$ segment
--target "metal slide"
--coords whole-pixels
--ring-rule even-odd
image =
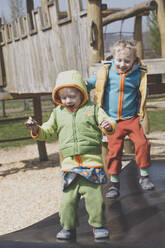
[[[79,216],[80,226],[77,231],[77,241],[72,243],[60,243],[56,241],[56,234],[61,228],[58,215],[57,213],[29,227],[19,231],[5,235],[0,236],[0,248],[58,248],[56,247],[79,248],[83,247],[92,248],[98,247],[103,248],[163,248],[165,247],[165,160],[160,161],[152,161],[151,172],[151,177],[152,181],[155,185],[155,189],[148,192],[141,189],[138,183],[139,171],[134,161],[131,162],[128,166],[124,168],[121,174],[121,194],[119,199],[113,200],[105,199],[106,203],[106,209],[107,225],[111,235],[109,241],[102,243],[97,243],[93,241],[92,229],[88,224],[88,216],[85,209],[83,199],[80,203],[79,208]],[[108,185],[103,189],[106,192]]]

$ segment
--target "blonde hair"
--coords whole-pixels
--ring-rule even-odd
[[[111,51],[113,56],[117,55],[116,54],[116,52],[119,52],[126,49],[130,51],[130,52],[134,54],[135,57],[137,57],[137,55],[136,42],[133,40],[120,40],[116,42],[115,42],[112,47],[113,48],[110,48]]]

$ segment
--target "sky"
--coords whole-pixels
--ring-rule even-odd
[[[0,0],[0,16],[4,16],[7,20],[10,20],[10,0]],[[39,6],[41,4],[41,0],[34,0],[34,6],[35,8]],[[27,1],[23,0],[21,0],[25,3]]]
[[[107,3],[108,8],[125,8],[132,7],[137,4],[148,1],[146,0],[102,0],[102,3]],[[9,20],[10,20],[10,14],[9,1],[11,0],[0,0],[0,16],[4,15],[6,19]],[[134,26],[134,18],[130,18],[126,20],[125,19],[122,25],[122,32],[133,32]],[[104,28],[104,32],[112,32],[110,33],[116,32],[120,32],[121,28],[121,21],[117,21],[108,25]],[[147,18],[145,17],[143,17],[142,26],[142,30],[145,31],[147,30]],[[41,0],[34,0],[34,6],[35,8],[41,5]],[[67,1],[65,0],[60,0],[60,2],[63,1]],[[26,0],[22,0],[24,1]],[[82,0],[84,1],[86,0]]]

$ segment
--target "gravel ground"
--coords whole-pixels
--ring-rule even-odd
[[[21,148],[17,148],[1,149],[0,152],[0,215],[0,235],[12,232],[23,228],[33,224],[58,211],[61,198],[61,176],[59,163],[58,148],[56,143],[51,144],[47,144],[47,150],[49,157],[49,161],[43,162],[39,162],[38,155],[37,145],[31,145]]]
[[[0,218],[0,235],[6,234],[26,227],[35,223],[53,214],[58,211],[61,198],[61,176],[59,163],[58,148],[57,143],[46,144],[49,161],[44,162],[40,162],[38,158],[37,144],[16,148],[0,149]],[[165,133],[158,132],[148,135],[151,140],[151,156],[155,158],[165,158]]]

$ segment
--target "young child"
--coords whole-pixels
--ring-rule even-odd
[[[111,184],[109,190],[105,196],[109,198],[117,198],[120,194],[120,181],[119,177],[122,165],[121,161],[124,139],[127,134],[134,143],[135,147],[136,162],[140,170],[140,178],[139,182],[143,190],[150,190],[154,188],[154,186],[149,178],[150,156],[150,144],[144,134],[143,129],[140,123],[144,116],[144,111],[147,93],[147,72],[146,68],[137,56],[136,46],[134,41],[124,40],[119,40],[113,45],[112,56],[108,58],[105,65],[99,70],[97,75],[87,79],[86,82],[89,90],[96,87],[95,99],[97,104],[104,107],[103,108],[107,114],[116,120],[117,124],[117,131],[110,139],[108,135],[108,147],[107,170],[110,175]]]
[[[105,222],[104,209],[105,207],[101,189],[101,185],[107,181],[103,167],[104,167],[101,155],[101,147],[102,131],[108,134],[114,133],[116,125],[116,122],[106,114],[103,110],[93,103],[88,100],[88,98],[86,86],[79,72],[74,70],[59,73],[56,81],[56,85],[52,95],[52,97],[56,105],[48,121],[41,126],[38,126],[36,121],[29,117],[28,121],[25,123],[26,127],[31,129],[31,133],[33,138],[42,140],[46,140],[53,136],[58,138],[60,150],[62,158],[61,164],[62,168],[63,188],[63,193],[62,200],[59,212],[61,224],[63,228],[56,236],[57,239],[68,240],[74,239],[76,236],[76,227],[78,226],[77,211],[78,203],[81,196],[85,197],[85,203],[89,218],[89,223],[93,228],[94,239],[109,238],[109,231],[104,226]]]

